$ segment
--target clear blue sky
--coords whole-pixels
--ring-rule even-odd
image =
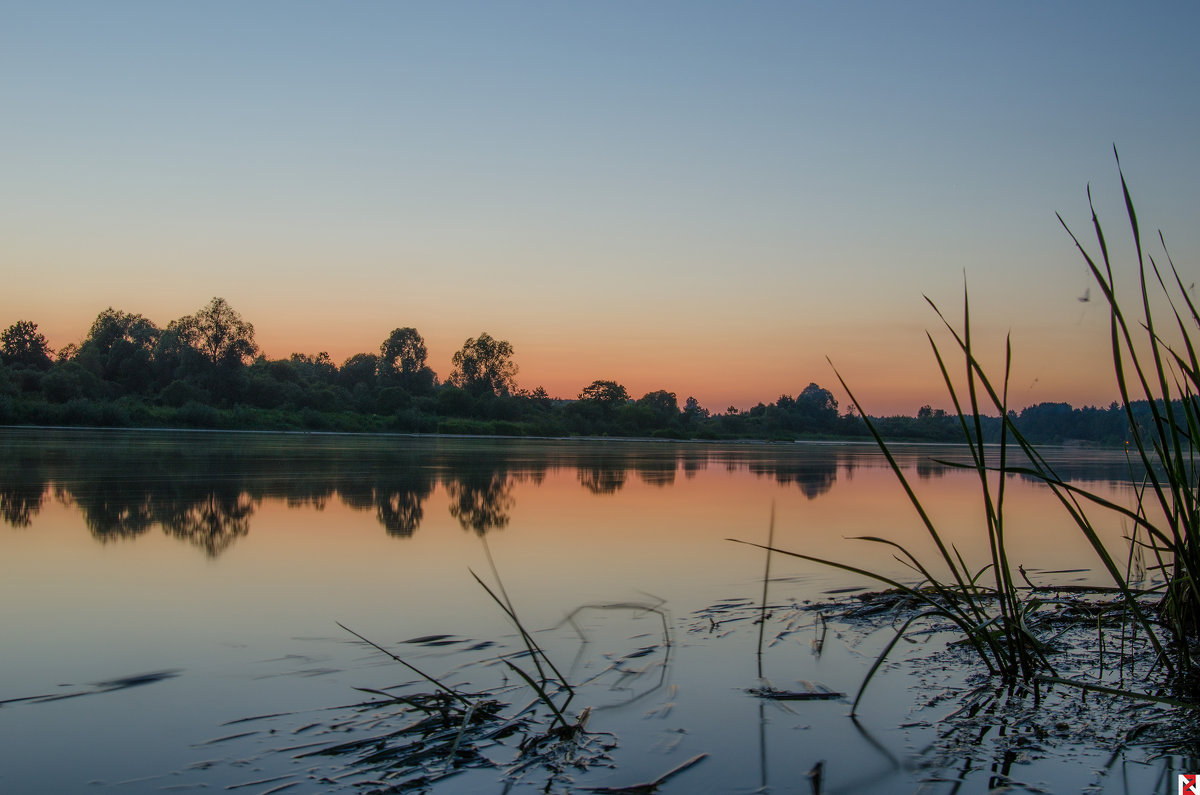
[[[0,2],[0,250],[0,325],[30,318],[58,346],[81,339],[94,316],[109,305],[165,323],[223,295],[253,324],[268,356],[327,350],[337,359],[376,348],[392,327],[415,325],[429,340],[432,366],[446,376],[452,351],[482,330],[514,342],[522,385],[570,397],[596,377],[622,381],[634,395],[662,387],[717,409],[795,393],[812,380],[831,387],[830,355],[874,413],[944,404],[922,332],[935,322],[921,295],[957,307],[965,270],[984,336],[998,348],[1012,328],[1020,401],[1106,402],[1115,395],[1105,362],[1106,324],[1101,306],[1077,302],[1089,279],[1053,212],[1087,232],[1086,183],[1122,254],[1127,240],[1111,148],[1116,142],[1145,226],[1163,229],[1177,265],[1194,276],[1199,258],[1200,7],[1193,3],[251,2],[117,2]]]

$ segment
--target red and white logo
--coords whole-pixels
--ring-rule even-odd
[[[1200,774],[1180,774],[1178,777],[1178,795],[1200,795]]]

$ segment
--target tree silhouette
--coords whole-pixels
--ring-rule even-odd
[[[580,392],[579,399],[593,401],[605,408],[610,410],[628,402],[630,398],[626,388],[617,382],[608,380],[595,380]]]
[[[140,314],[129,314],[109,307],[98,315],[83,342],[75,353],[74,360],[104,380],[119,383],[131,392],[139,392],[148,388],[153,380],[153,356],[162,333],[160,329]]]
[[[248,322],[222,298],[215,296],[209,304],[194,314],[179,319],[169,324],[168,329],[175,331],[179,338],[195,349],[212,365],[243,364],[259,350],[254,340],[254,326]]]
[[[432,391],[436,383],[436,374],[426,365],[427,349],[425,342],[416,329],[409,327],[394,329],[381,345],[377,363],[379,378],[383,384],[400,386],[412,393],[424,395]]]
[[[426,365],[427,349],[425,342],[416,329],[408,327],[394,329],[381,345],[378,366],[381,374],[392,373],[414,374]]]
[[[449,380],[453,384],[476,396],[489,392],[496,395],[508,395],[516,389],[515,376],[519,368],[512,360],[514,350],[509,342],[493,338],[483,331],[478,338],[468,338],[461,349],[453,355],[452,362],[454,369]]]
[[[37,331],[37,324],[24,320],[20,320],[0,333],[0,360],[6,365],[13,365],[34,368],[42,370],[48,369],[52,364],[50,348],[45,337]]]

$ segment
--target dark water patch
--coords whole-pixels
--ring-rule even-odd
[[[418,645],[435,646],[453,645],[462,642],[451,635],[440,634],[436,635],[430,635],[413,638],[401,641],[401,643]]]
[[[0,700],[0,706],[17,703],[45,703],[125,690],[155,683],[177,677],[183,672],[180,668],[135,675],[93,683],[86,689],[63,693],[44,694]],[[73,687],[73,685],[65,684],[59,687]]]
[[[781,689],[768,684],[764,684],[756,688],[750,688],[745,691],[757,697],[774,701],[806,701],[829,700],[845,700],[845,694],[822,684],[801,680],[799,689]]]

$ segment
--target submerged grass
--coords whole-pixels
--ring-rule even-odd
[[[426,714],[415,723],[383,735],[350,741],[313,751],[310,755],[355,755],[358,766],[376,770],[386,786],[376,792],[398,792],[427,787],[465,767],[495,765],[482,752],[485,746],[503,737],[519,735],[518,758],[503,774],[511,781],[535,766],[550,770],[553,778],[567,765],[581,770],[607,759],[607,753],[616,742],[592,743],[595,735],[585,729],[591,711],[585,708],[573,723],[564,713],[575,691],[520,620],[501,583],[494,589],[473,572],[472,576],[510,620],[526,648],[524,654],[534,665],[536,676],[509,659],[515,655],[503,655],[497,659],[520,678],[536,695],[534,702],[506,718],[503,714],[510,706],[498,698],[498,692],[475,693],[450,686],[340,622],[338,626],[409,669],[437,688],[435,693],[398,696],[380,690],[359,689],[385,698],[385,703],[399,704]],[[542,705],[552,717],[548,726],[533,718],[533,706]],[[561,705],[554,699],[560,694],[566,694]]]
[[[1195,440],[1200,435],[1200,362],[1191,334],[1200,327],[1200,315],[1168,254],[1172,291],[1153,257],[1144,255],[1134,206],[1118,159],[1117,164],[1137,257],[1141,318],[1132,324],[1120,302],[1104,232],[1087,193],[1100,255],[1094,259],[1064,223],[1109,306],[1113,368],[1130,427],[1131,466],[1141,473],[1134,506],[1126,507],[1061,479],[1045,456],[1023,436],[1010,413],[1008,392],[1012,359],[1011,339],[1006,339],[1003,371],[995,382],[980,364],[972,338],[969,295],[964,287],[963,326],[960,334],[932,301],[927,300],[951,335],[965,370],[965,390],[957,387],[934,336],[927,335],[969,452],[969,463],[938,461],[945,465],[973,470],[978,478],[990,559],[974,571],[953,546],[947,544],[869,415],[835,367],[835,373],[904,490],[937,550],[938,566],[927,565],[899,543],[868,535],[860,540],[894,547],[895,557],[921,577],[915,586],[852,565],[765,545],[743,543],[869,577],[907,595],[919,609],[906,617],[865,676],[850,713],[853,717],[867,687],[897,643],[916,623],[942,619],[957,627],[989,673],[1005,683],[1039,681],[1093,689],[1165,703],[1184,703],[1158,695],[1059,676],[1054,664],[1052,639],[1039,635],[1034,617],[1047,603],[1036,588],[1017,585],[1007,551],[1004,506],[1006,476],[1020,473],[1047,484],[1092,547],[1119,592],[1130,626],[1144,636],[1167,672],[1191,671],[1191,645],[1200,634],[1200,489]],[[1147,611],[1129,584],[1135,553],[1150,552],[1164,581],[1157,611]],[[1103,542],[1086,506],[1096,506],[1132,525],[1131,556],[1122,566]],[[1169,344],[1160,334],[1153,306],[1165,299],[1178,341]],[[996,411],[1002,419],[998,444],[984,444],[983,414]],[[1135,411],[1135,400],[1145,400],[1149,414],[1146,422]],[[1096,667],[1104,674],[1103,642]],[[1162,292],[1152,297],[1150,274]],[[1170,650],[1159,637],[1165,625]],[[1185,700],[1196,701],[1194,690]]]
[[[613,766],[610,754],[617,746],[615,735],[587,728],[590,717],[606,706],[586,707],[573,716],[567,710],[580,687],[596,684],[606,673],[617,676],[615,688],[626,690],[624,683],[654,668],[651,663],[642,671],[629,670],[623,663],[664,649],[664,668],[672,645],[669,622],[661,602],[628,602],[580,605],[556,626],[570,625],[586,646],[588,639],[577,619],[584,611],[633,611],[636,615],[657,614],[662,624],[662,643],[645,645],[574,686],[521,620],[488,553],[495,580],[491,585],[471,570],[471,575],[513,625],[518,639],[515,649],[477,661],[479,668],[498,666],[516,677],[502,676],[498,684],[478,691],[451,684],[447,677],[436,678],[384,646],[339,623],[351,636],[398,662],[433,686],[434,691],[398,694],[398,687],[382,689],[356,688],[382,699],[358,706],[373,711],[391,707],[400,709],[396,716],[362,721],[345,721],[344,725],[372,729],[364,736],[308,748],[302,757],[333,756],[349,760],[347,776],[370,776],[354,786],[378,786],[370,793],[425,791],[471,768],[491,768],[507,790],[543,773],[548,776],[542,791],[579,791],[571,775]],[[702,753],[652,781],[623,788],[593,787],[596,792],[650,792],[706,758]],[[433,635],[404,641],[437,647],[454,644],[453,636]],[[534,699],[523,707],[508,703],[512,694],[528,687]],[[394,724],[398,716],[404,724],[380,734],[373,726]]]

